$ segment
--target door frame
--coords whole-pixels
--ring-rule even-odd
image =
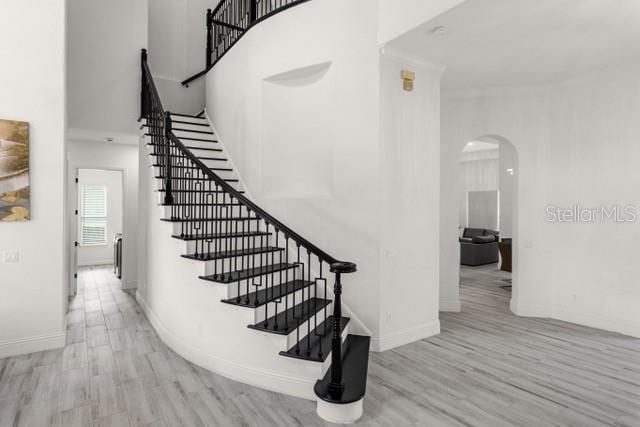
[[[126,237],[124,232],[127,207],[127,187],[126,189],[127,176],[126,169],[121,167],[102,166],[86,164],[70,164],[69,171],[69,175],[70,185],[73,185],[75,191],[69,193],[73,200],[66,202],[74,208],[70,211],[69,226],[69,251],[70,269],[68,289],[68,293],[69,299],[77,294],[77,275],[78,271],[77,258],[77,253],[78,247],[76,244],[78,238],[79,214],[78,210],[79,182],[77,181],[79,170],[86,169],[121,172],[122,198],[122,212],[123,236],[122,255],[123,265],[126,258]],[[122,268],[121,284],[126,283],[127,269]]]

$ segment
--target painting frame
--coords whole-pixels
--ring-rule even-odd
[[[28,122],[15,120],[0,119],[0,222],[14,222],[29,221],[31,217],[30,182],[30,130]]]

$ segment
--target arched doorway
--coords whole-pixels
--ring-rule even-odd
[[[441,256],[448,267],[441,264],[441,271],[455,279],[443,284],[457,288],[448,290],[441,287],[441,291],[448,292],[447,296],[458,296],[460,304],[448,307],[441,302],[441,311],[464,311],[464,301],[474,295],[474,289],[468,286],[474,283],[496,292],[491,297],[500,298],[502,306],[506,311],[517,300],[518,284],[518,182],[519,168],[516,148],[508,139],[500,135],[486,134],[462,141],[456,146],[457,154],[448,157],[448,164],[442,163],[443,170],[450,169],[443,176],[443,203],[441,216],[455,216],[443,222],[443,235],[446,239]],[[454,244],[454,232],[457,238]]]

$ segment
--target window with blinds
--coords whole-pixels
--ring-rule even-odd
[[[79,211],[80,217],[80,244],[84,246],[107,244],[107,192],[105,186],[97,185],[82,185],[80,188],[80,207]]]

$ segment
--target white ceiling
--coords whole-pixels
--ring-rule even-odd
[[[443,79],[443,88],[451,90],[532,84],[556,81],[595,70],[623,64],[640,58],[640,0],[468,0],[463,3],[391,42],[390,47],[447,66]],[[438,26],[446,26],[447,31],[441,35],[429,34],[430,30]]]

